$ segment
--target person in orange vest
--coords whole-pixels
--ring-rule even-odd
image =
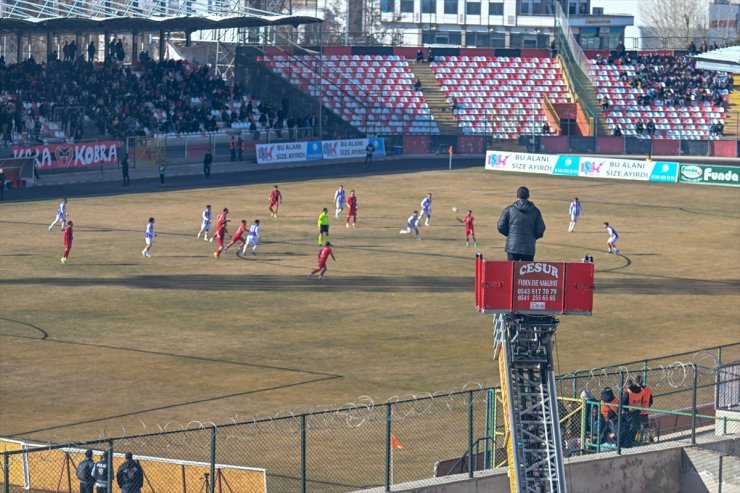
[[[622,421],[623,441],[622,446],[626,447],[631,445],[639,428],[640,415],[643,402],[642,386],[636,385],[632,379],[627,379],[622,397],[622,402],[623,406],[630,406],[624,409],[624,413]]]
[[[619,401],[610,387],[605,387],[602,392],[600,398],[600,433],[599,442],[602,443],[613,440],[616,435],[616,426],[618,407]]]
[[[639,421],[641,428],[649,428],[648,408],[652,407],[654,402],[653,397],[652,390],[643,383],[643,379],[642,375],[637,375],[635,379],[635,383],[642,388],[642,402],[641,407],[644,409],[640,412]]]
[[[229,143],[230,155],[230,159],[232,162],[236,160],[236,142],[234,137],[232,136]]]

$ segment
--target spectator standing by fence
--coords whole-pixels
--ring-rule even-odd
[[[372,163],[373,153],[374,155],[375,150],[375,146],[373,142],[369,141],[366,147],[365,152],[366,150],[366,155],[364,165],[367,166],[367,165]]]
[[[97,493],[108,493],[108,452],[104,451],[100,460],[96,463],[91,474],[93,478]]]
[[[80,489],[80,493],[93,493],[95,482],[93,475],[93,471],[96,465],[92,459],[93,452],[90,448],[85,451],[85,457],[77,466],[76,471],[76,475],[79,482]]]
[[[642,391],[641,395],[642,399],[641,407],[643,408],[640,413],[639,419],[641,428],[649,428],[649,420],[648,416],[649,412],[647,409],[653,406],[654,401],[652,391],[647,385],[644,385],[642,375],[638,374],[635,379],[636,384],[641,387]]]
[[[116,476],[117,483],[121,489],[121,493],[141,493],[141,489],[143,486],[144,472],[138,460],[134,460],[131,452],[126,452],[125,457],[125,462],[119,466]]]

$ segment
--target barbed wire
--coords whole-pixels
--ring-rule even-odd
[[[150,424],[139,418],[138,425],[131,427],[123,423],[89,432],[84,439],[62,442],[78,448],[87,448],[91,442],[97,442],[96,449],[103,450],[108,446],[106,442],[124,442],[131,448],[143,448],[154,440],[163,440],[166,448],[210,447],[211,436],[215,431],[219,443],[248,440],[258,435],[294,435],[299,433],[304,425],[309,430],[357,429],[375,422],[385,422],[389,415],[393,423],[443,413],[467,412],[468,406],[486,402],[488,388],[481,383],[471,382],[459,388],[444,392],[426,392],[393,396],[380,402],[367,395],[360,396],[354,401],[339,406],[333,405],[300,406],[292,409],[285,409],[273,414],[259,413],[245,419],[236,413],[216,422],[193,420],[186,423],[169,422]],[[657,362],[652,366],[630,367],[624,365],[578,370],[559,376],[556,383],[561,386],[576,384],[578,393],[587,391],[597,398],[604,387],[616,389],[629,379],[634,380],[637,375],[644,375],[646,384],[652,388],[654,395],[692,389],[695,371],[701,385],[714,384],[716,375],[722,371],[732,378],[740,379],[740,365],[728,368],[719,368],[719,363],[712,353],[700,350],[688,362],[676,361],[664,365]],[[54,436],[32,446],[51,448],[59,441]],[[40,451],[39,461],[50,457]],[[559,392],[565,396],[569,392]]]

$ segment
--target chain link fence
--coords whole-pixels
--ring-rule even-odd
[[[93,460],[108,466],[96,480],[110,482],[116,492],[127,481],[117,473],[127,468],[125,454],[130,451],[142,470],[142,492],[313,492],[342,493],[376,486],[391,491],[393,485],[410,481],[433,482],[435,477],[473,472],[506,465],[505,434],[500,389],[473,385],[457,391],[395,398],[379,404],[367,397],[334,409],[313,408],[304,412],[282,412],[272,416],[217,424],[193,422],[179,426],[145,427],[147,433],[66,444],[43,444],[0,439],[3,462],[0,484],[4,492],[37,491],[80,492],[77,469],[87,449],[93,450]],[[565,456],[621,452],[626,449],[658,447],[666,441],[710,447],[716,435],[740,432],[740,420],[722,414],[715,401],[727,409],[737,409],[740,365],[729,363],[740,361],[740,343],[732,345],[558,376],[559,412]],[[631,406],[621,390],[640,376],[655,398],[651,407]],[[604,416],[600,394],[604,387],[610,387],[618,401],[612,405],[613,416]],[[103,461],[103,451],[110,455]]]

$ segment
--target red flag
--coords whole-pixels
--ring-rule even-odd
[[[453,153],[453,147],[454,146],[450,145],[448,151],[448,152],[451,156]]]
[[[404,445],[397,439],[393,433],[391,433],[390,438],[391,448],[398,449],[404,449]]]

